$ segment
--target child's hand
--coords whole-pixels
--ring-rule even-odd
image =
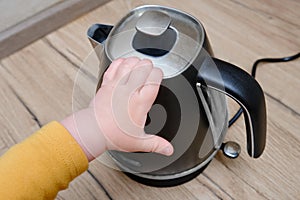
[[[117,150],[129,152],[141,151],[146,152],[154,152],[161,153],[165,155],[170,155],[174,152],[171,144],[163,138],[153,135],[145,134],[144,127],[147,115],[157,95],[162,78],[162,73],[160,69],[153,67],[151,60],[141,60],[135,57],[124,59],[118,59],[112,62],[112,63],[104,75],[102,84],[94,99],[92,101],[89,108],[74,114],[75,123],[70,121],[70,119],[65,119],[62,123],[71,133],[81,146],[90,160],[100,155],[105,150]],[[76,128],[73,127],[75,124]]]

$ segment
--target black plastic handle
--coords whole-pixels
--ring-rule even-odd
[[[202,85],[219,91],[224,93],[235,100],[243,109],[246,127],[247,137],[247,144],[248,154],[252,157],[257,158],[262,154],[265,147],[266,135],[266,108],[264,94],[260,86],[254,78],[246,72],[238,67],[224,61],[214,58],[212,59],[216,65],[217,69],[210,64],[208,64],[212,62],[203,62],[200,69],[198,76],[198,82]],[[216,72],[217,70],[220,76],[216,76]]]

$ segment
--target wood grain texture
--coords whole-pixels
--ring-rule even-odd
[[[172,0],[168,1],[156,0],[145,1],[139,0],[128,1],[114,0],[39,40],[31,45],[1,61],[0,76],[1,95],[0,104],[1,108],[0,123],[2,128],[0,146],[2,153],[11,145],[23,138],[46,123],[55,119],[59,120],[72,112],[72,91],[77,72],[91,51],[91,47],[86,36],[86,30],[91,24],[98,23],[114,24],[125,14],[134,7],[145,4],[159,4],[177,8],[192,14],[203,23],[208,33],[216,57],[229,61],[248,71],[255,60],[264,57],[276,57],[285,56],[299,52],[300,48],[300,23],[299,2],[293,0],[279,1],[265,0],[267,1],[249,0],[242,1],[232,0],[219,1],[215,0],[191,0],[183,2]],[[136,183],[120,172],[107,167],[97,160],[90,163],[89,171],[71,184],[71,188],[60,193],[59,199],[238,199],[298,199],[300,194],[300,98],[299,90],[300,60],[288,63],[260,65],[256,76],[265,91],[268,116],[268,124],[267,143],[265,151],[261,158],[253,160],[248,155],[246,151],[244,119],[238,120],[234,126],[228,130],[226,140],[238,141],[243,149],[239,158],[234,160],[228,159],[219,152],[206,170],[195,179],[188,183],[172,188],[153,188]],[[228,100],[229,108],[232,113],[239,107],[232,101]],[[87,98],[79,103],[86,103]],[[87,81],[94,80],[88,77]]]
[[[38,13],[43,11],[58,3],[62,2],[62,0],[49,0],[45,1],[35,0],[30,0],[26,1],[20,0],[12,0],[8,1],[4,0],[0,0],[0,7],[1,11],[0,16],[0,32],[1,32],[20,23],[25,20],[33,16]]]
[[[2,11],[0,16],[2,21],[0,21],[0,58],[7,56],[29,44],[39,38],[60,27],[86,13],[107,2],[109,0],[67,0],[37,1],[35,0],[29,1],[16,0],[16,2],[3,0],[0,4]]]

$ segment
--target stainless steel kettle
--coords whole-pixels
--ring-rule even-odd
[[[142,183],[154,186],[171,186],[180,184],[192,179],[204,170],[222,145],[228,126],[228,115],[225,94],[234,99],[243,108],[246,127],[248,152],[250,156],[256,158],[260,156],[264,150],[266,137],[266,111],[264,95],[260,86],[250,75],[241,69],[231,64],[213,57],[213,53],[203,26],[198,20],[190,15],[175,9],[152,5],[135,8],[123,18],[114,26],[99,24],[92,25],[88,31],[88,36],[101,62],[100,66],[99,85],[101,84],[101,78],[104,72],[112,61],[120,57],[134,56],[151,59],[155,66],[161,68],[164,74],[163,80],[157,97],[149,113],[145,129],[146,133],[159,135],[167,139],[173,144],[175,152],[172,156],[168,157],[154,153],[133,153],[110,151],[111,157],[124,172],[132,178]]]

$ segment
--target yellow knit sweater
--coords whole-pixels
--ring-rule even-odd
[[[59,122],[52,122],[45,126],[21,143],[14,146],[3,155],[0,159],[0,199],[7,199],[11,200],[16,199],[54,199],[59,191],[68,187],[69,182],[82,173],[88,168],[88,161],[84,153],[78,144],[64,127]]]

